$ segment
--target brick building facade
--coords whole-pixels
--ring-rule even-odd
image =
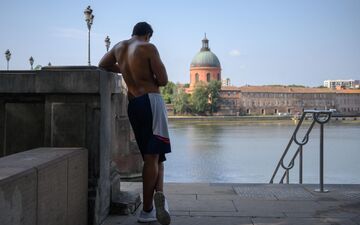
[[[292,115],[300,113],[305,109],[336,109],[339,114],[346,115],[360,115],[360,89],[341,89],[319,88],[307,88],[283,86],[244,86],[240,87],[223,85],[220,92],[221,97],[219,104],[218,115]],[[192,61],[190,67],[190,87],[186,89],[186,93],[192,93],[198,82],[206,84],[212,80],[217,80],[221,81],[221,67],[220,62],[216,55],[209,50],[209,40],[205,36],[202,42],[202,48],[195,56]]]
[[[338,113],[345,115],[360,115],[360,90],[334,90],[326,88],[308,88],[286,87],[258,86],[244,86],[242,87],[222,87],[218,113],[220,115],[284,115],[289,114],[291,115],[300,113],[305,109],[336,109]]]

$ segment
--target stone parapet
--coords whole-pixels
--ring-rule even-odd
[[[87,198],[88,154],[86,149],[82,148],[39,148],[0,158],[0,220],[2,225],[26,224],[49,225],[55,225],[74,224],[83,225],[87,224]]]
[[[131,154],[130,148],[131,144],[130,128],[127,116],[127,90],[120,75],[102,70],[96,67],[82,66],[70,66],[66,67],[46,67],[38,71],[0,71],[0,157],[9,155],[35,148],[48,146],[53,147],[83,147],[88,149],[88,217],[89,224],[101,224],[108,214],[110,210],[111,193],[110,164],[112,160],[117,163],[118,169],[121,170],[121,158]],[[133,164],[141,168],[141,164],[137,163]],[[135,172],[140,169],[134,168]]]

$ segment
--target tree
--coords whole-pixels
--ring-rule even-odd
[[[173,99],[173,96],[176,91],[177,87],[176,87],[175,83],[174,83],[170,81],[166,84],[166,86],[160,88],[160,91],[166,104],[168,104],[172,103]]]
[[[206,86],[203,84],[201,83],[196,86],[191,98],[192,108],[194,112],[199,113],[205,113],[208,107],[208,90]]]
[[[178,89],[178,91],[173,95],[173,99],[174,109],[176,113],[178,113],[183,114],[187,112],[189,108],[189,103],[190,95],[185,92],[184,89]]]
[[[221,86],[221,82],[216,80],[211,80],[213,81],[210,81],[207,87],[208,96],[209,100],[209,109],[211,114],[214,112],[216,112],[218,107],[218,102],[220,95]]]

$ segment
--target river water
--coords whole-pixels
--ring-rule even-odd
[[[268,183],[277,163],[289,140],[296,126],[293,121],[253,122],[235,121],[170,121],[169,126],[172,149],[172,153],[167,155],[165,182],[205,182],[238,183]],[[325,170],[324,179],[325,183],[360,184],[360,121],[347,122],[331,121],[324,127]],[[319,125],[316,125],[311,133],[309,143],[304,146],[304,183],[319,183]],[[298,160],[290,176],[292,182],[298,182]],[[305,124],[304,129],[300,130],[299,137],[304,133],[306,127],[310,124]],[[296,149],[294,144],[289,151],[293,153]]]

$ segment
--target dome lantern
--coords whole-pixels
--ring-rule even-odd
[[[205,32],[205,36],[203,40],[202,41],[202,47],[200,51],[210,51],[209,45],[209,41],[206,37],[206,33]]]

